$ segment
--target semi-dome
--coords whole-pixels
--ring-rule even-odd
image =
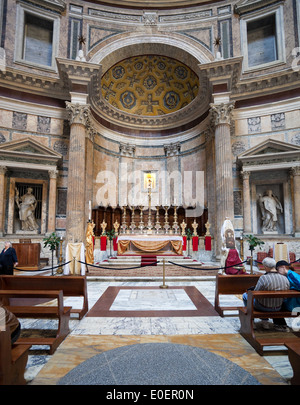
[[[125,59],[111,67],[102,77],[101,83],[102,97],[114,107],[132,114],[147,116],[153,116],[162,115],[175,112],[188,105],[197,96],[199,89],[199,81],[198,77],[188,66],[181,62],[172,58],[156,55],[143,55]]]

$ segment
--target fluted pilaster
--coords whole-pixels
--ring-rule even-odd
[[[300,167],[299,166],[291,168],[291,172],[293,179],[293,184],[294,204],[294,214],[295,236],[300,236]]]
[[[250,172],[242,172],[241,175],[242,175],[243,183],[243,223],[244,221],[243,228],[245,233],[249,233],[252,232],[251,221],[251,211],[250,190],[250,181],[249,183],[250,176]]]

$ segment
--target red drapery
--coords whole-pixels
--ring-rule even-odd
[[[119,239],[115,238],[113,240],[113,250],[116,251],[118,250],[118,244],[117,240]]]
[[[194,236],[192,239],[193,251],[198,251],[198,236]]]
[[[106,236],[101,236],[100,239],[100,247],[101,251],[105,251],[106,250],[107,238]]]
[[[210,251],[211,251],[211,236],[206,236],[205,239],[205,250]]]
[[[235,249],[230,249],[227,257],[225,267],[238,265],[238,267],[239,267],[243,266],[240,264],[242,261],[239,256],[239,254],[237,250]],[[243,268],[240,269],[232,267],[230,267],[225,269],[225,273],[228,274],[243,274],[244,272]]]
[[[187,237],[185,236],[183,236],[183,246],[182,247],[183,251],[186,251],[187,241]]]

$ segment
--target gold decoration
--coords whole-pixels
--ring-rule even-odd
[[[157,55],[144,55],[142,56],[132,57],[119,62],[110,68],[103,76],[101,80],[102,96],[113,106],[129,113],[140,115],[152,116],[168,114],[179,110],[187,105],[197,96],[199,89],[199,80],[197,75],[186,65],[174,59]]]

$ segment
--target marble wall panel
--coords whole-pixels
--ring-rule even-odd
[[[63,133],[64,126],[64,122],[63,120],[51,117],[51,120],[50,133],[54,135],[62,135]]]
[[[12,121],[13,113],[12,111],[4,110],[2,108],[0,115],[0,126],[6,128],[11,128],[12,126]]]
[[[27,117],[27,127],[26,129],[30,132],[37,132],[37,118],[39,117],[32,115],[28,114]]]
[[[285,115],[285,127],[286,129],[299,128],[300,124],[300,111],[298,110],[293,110],[295,111],[286,112]]]

